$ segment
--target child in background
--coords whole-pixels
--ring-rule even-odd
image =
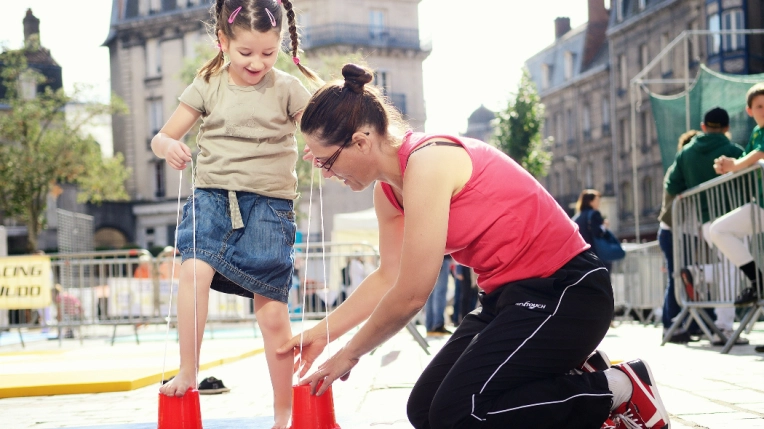
[[[764,221],[764,212],[760,205],[764,203],[760,198],[759,205],[748,203],[715,220],[710,227],[710,238],[714,245],[732,262],[741,270],[750,281],[751,285],[743,290],[740,295],[736,297],[735,304],[742,305],[755,302],[759,299],[757,286],[762,276],[743,238],[753,234],[753,223],[752,208],[760,221]],[[764,101],[764,83],[758,83],[751,87],[747,93],[747,104],[746,111],[755,121],[757,125],[753,130],[749,141],[742,156],[736,159],[724,156],[715,159],[714,166],[715,171],[720,174],[742,170],[764,159]]]
[[[282,17],[286,12],[294,64],[311,80],[320,81],[314,73],[300,64],[297,56],[298,38],[292,5],[289,0],[217,0],[212,9],[214,34],[221,51],[200,69],[193,83],[181,94],[179,106],[152,141],[153,152],[176,170],[184,170],[192,160],[190,148],[180,140],[201,116],[202,123],[198,136],[199,151],[195,168],[196,190],[183,209],[183,219],[178,230],[178,249],[182,256],[178,302],[178,323],[180,347],[180,372],[160,389],[161,394],[180,397],[190,388],[196,387],[198,360],[208,309],[209,289],[253,298],[256,317],[263,335],[265,353],[274,393],[274,428],[286,428],[291,414],[293,359],[289,356],[276,356],[275,349],[291,337],[287,303],[292,278],[296,227],[293,208],[297,185],[295,166],[298,155],[294,133],[310,94],[297,78],[273,68],[282,44]]]

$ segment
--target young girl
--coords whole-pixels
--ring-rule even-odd
[[[314,73],[300,64],[297,55],[298,39],[291,2],[287,0],[217,0],[213,10],[214,29],[220,52],[202,67],[193,83],[181,94],[179,106],[152,141],[152,150],[174,169],[183,170],[192,159],[190,148],[180,140],[201,116],[203,122],[199,132],[195,196],[186,203],[178,233],[178,248],[182,256],[178,302],[178,323],[180,347],[180,372],[160,389],[161,394],[179,396],[195,386],[199,352],[207,315],[209,289],[254,298],[256,316],[263,335],[265,352],[274,391],[274,428],[286,428],[291,414],[292,359],[275,355],[275,349],[291,337],[287,301],[293,268],[295,231],[293,201],[297,196],[295,166],[298,155],[294,133],[310,94],[296,78],[273,68],[281,47],[282,3],[288,20],[294,62],[307,77],[319,81]]]

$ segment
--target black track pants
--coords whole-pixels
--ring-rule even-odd
[[[490,294],[480,296],[482,307],[467,315],[449,340],[426,368],[413,389],[407,406],[408,418],[416,429],[481,428],[521,429],[566,428],[598,429],[608,416],[612,399],[604,373],[568,375],[568,371],[580,364],[599,344],[607,332],[613,313],[613,295],[608,273],[599,259],[588,251],[575,257],[549,278],[524,280],[506,284]]]

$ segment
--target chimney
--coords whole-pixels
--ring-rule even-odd
[[[26,12],[25,18],[23,20],[24,34],[24,38],[25,42],[29,40],[29,37],[36,34],[39,35],[39,19],[34,16],[30,7]]]
[[[582,61],[582,66],[586,67],[594,60],[604,44],[606,40],[606,33],[609,21],[609,12],[605,7],[604,0],[588,0],[588,19],[586,31],[586,36]]]
[[[559,17],[555,19],[555,39],[558,39],[571,30],[570,22],[570,18],[566,17]]]

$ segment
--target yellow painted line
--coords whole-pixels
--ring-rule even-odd
[[[37,355],[55,355],[62,354],[66,352],[66,350],[47,350],[29,351],[23,350],[25,351],[6,352],[0,353],[0,357],[9,356],[16,356]]]
[[[89,370],[58,372],[40,372],[33,374],[3,374],[0,378],[0,398],[92,393],[127,391],[133,390],[154,384],[158,387],[161,381],[162,373],[156,371],[155,367],[149,368],[117,368],[105,370]],[[239,355],[210,360],[199,366],[203,370],[234,362],[262,353],[264,349],[260,348],[241,353]],[[168,378],[177,374],[179,369],[175,368],[164,372],[164,377]]]

